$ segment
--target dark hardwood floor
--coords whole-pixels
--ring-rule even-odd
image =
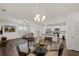
[[[5,47],[0,46],[0,55],[3,56],[18,56],[18,51],[17,53],[16,47],[13,40],[11,40],[7,42],[7,46],[3,46]]]
[[[7,46],[1,47],[0,45],[0,56],[19,56],[17,50],[16,49],[15,38],[14,40],[10,40],[7,42]],[[63,56],[79,56],[79,52],[77,51],[67,50],[65,46],[65,48],[63,52]],[[48,51],[46,55],[47,56],[57,56],[58,55],[58,51]],[[31,53],[27,56],[35,56],[35,55]],[[52,43],[56,45],[55,46],[60,44],[58,42],[57,44],[54,42]],[[66,44],[66,43],[65,42],[65,44]]]

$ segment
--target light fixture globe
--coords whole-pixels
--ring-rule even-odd
[[[40,22],[40,21],[43,22],[46,18],[46,16],[45,15],[41,16],[40,14],[36,14],[36,17],[35,15],[34,20]]]
[[[43,15],[42,20],[43,21],[47,18],[45,17],[47,16]]]

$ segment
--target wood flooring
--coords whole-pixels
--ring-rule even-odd
[[[19,56],[17,50],[16,51],[16,46],[14,40],[10,40],[7,42],[7,46],[1,47],[0,45],[0,56]],[[68,50],[65,48],[63,52],[63,56],[79,56],[79,52],[78,51]],[[46,54],[46,56],[58,56],[58,51],[48,51]],[[31,53],[27,56],[36,56],[32,53]],[[55,43],[54,43],[52,44],[57,44]]]

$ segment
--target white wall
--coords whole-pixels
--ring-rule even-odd
[[[4,21],[4,19],[0,19],[0,26],[3,26],[3,31],[4,29],[4,25],[10,25],[15,26],[16,32],[6,33],[5,34],[4,30],[2,35],[0,35],[0,37],[5,36],[8,38],[6,39],[11,39],[20,38],[21,36],[18,32],[18,24],[14,23],[10,21],[6,21],[6,17]]]
[[[12,20],[16,20],[12,18],[13,19],[10,18],[9,20],[9,17],[7,21],[5,16],[5,18],[4,18],[0,16],[1,20],[0,18],[0,26],[9,25],[16,26],[16,32],[7,33],[3,33],[3,35],[0,35],[1,36],[5,36],[9,38],[7,39],[13,39],[22,37],[23,34],[19,32],[21,31],[18,30],[18,27],[20,27],[19,23],[18,23],[15,21],[10,21]],[[27,28],[30,28],[26,30],[26,34],[28,32],[34,33],[35,38],[36,37],[41,34],[42,34],[43,30],[43,26],[32,21],[31,21],[28,23],[29,27]],[[40,31],[39,32],[39,33],[36,32]],[[18,22],[19,22],[19,21],[18,20]],[[15,24],[15,22],[16,22],[16,23]]]
[[[6,36],[9,41],[9,39],[16,39],[16,38],[21,38],[22,36],[20,35],[19,32],[17,31],[18,30],[16,25],[12,25],[12,26],[15,26],[16,31],[15,32],[9,32],[9,33],[6,33],[3,31],[3,34],[2,35],[0,35],[0,38],[1,36]],[[6,24],[7,26],[8,24]],[[10,25],[11,25],[11,24]],[[3,28],[4,29],[4,28]]]
[[[67,42],[67,48],[73,50],[79,51],[79,11],[77,12],[73,12],[68,14],[67,21],[67,40],[66,38]]]

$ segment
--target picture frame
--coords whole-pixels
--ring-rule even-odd
[[[0,33],[2,36],[3,32],[3,28],[4,27],[0,26]]]
[[[4,31],[5,33],[10,32],[15,32],[15,26],[8,25],[4,25]]]

